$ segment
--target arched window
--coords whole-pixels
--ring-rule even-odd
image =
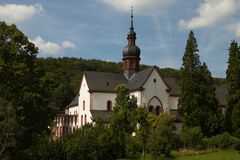
[[[83,124],[83,115],[81,115],[81,127]]]
[[[83,111],[85,111],[85,101],[83,99]]]
[[[153,112],[153,106],[149,106],[148,110],[149,112]]]
[[[160,106],[157,106],[156,109],[156,115],[158,116],[160,113]]]
[[[85,125],[87,122],[87,115],[85,113]]]
[[[107,101],[107,111],[112,111],[112,101],[108,100],[110,101]]]

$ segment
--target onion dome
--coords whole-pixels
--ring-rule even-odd
[[[130,31],[128,33],[128,38],[127,36],[128,41],[128,45],[124,47],[123,52],[123,59],[128,57],[132,57],[135,58],[133,57],[139,58],[140,54],[140,52],[141,52],[139,47],[135,44],[136,38],[136,34],[134,30],[133,23],[133,10],[131,10],[131,22]]]

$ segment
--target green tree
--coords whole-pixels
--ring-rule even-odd
[[[3,159],[15,149],[16,145],[16,137],[18,133],[18,125],[16,121],[16,116],[15,111],[11,104],[5,100],[4,99],[0,99],[0,159]]]
[[[232,133],[233,131],[233,124],[235,120],[237,121],[235,122],[239,121],[238,118],[237,117],[234,116],[234,118],[237,118],[237,119],[232,119],[232,113],[234,108],[238,103],[238,102],[240,99],[240,80],[239,82],[240,76],[240,49],[238,48],[238,44],[236,41],[232,41],[230,46],[229,51],[228,67],[226,73],[227,84],[228,90],[227,100],[228,104],[226,111],[225,118],[225,127],[228,132]],[[239,109],[236,109],[236,113],[237,111]]]
[[[175,129],[176,129],[174,124],[175,118],[168,113],[164,113],[159,116],[155,117],[156,116],[151,116],[152,120],[150,120],[152,125],[151,126],[149,137],[148,146],[147,144],[148,151],[150,154],[158,156],[164,155],[165,157],[169,157],[171,153],[172,147],[172,141],[175,136]]]
[[[138,128],[136,132],[136,138],[139,139],[140,142],[142,147],[142,159],[146,158],[145,157],[146,147],[149,136],[150,128],[151,128],[151,124],[149,120],[149,114],[145,106],[141,107],[140,106],[137,110],[137,117],[136,117],[138,124]]]
[[[237,104],[234,106],[232,114],[232,121],[233,135],[237,137],[238,138],[240,138],[240,99]]]
[[[29,42],[27,37],[14,25],[8,25],[3,22],[0,22],[0,95],[8,101],[10,101],[13,107],[16,112],[16,120],[20,127],[20,135],[16,137],[16,144],[18,152],[13,153],[19,153],[18,158],[19,159],[23,158],[26,159],[25,154],[28,158],[31,153],[30,149],[40,135],[48,131],[48,123],[52,120],[53,116],[53,111],[49,104],[48,98],[50,94],[47,84],[44,84],[41,80],[41,76],[45,75],[40,66],[36,66],[35,60],[37,53],[37,49],[33,43]]]
[[[66,142],[64,147],[66,152],[67,159],[86,160],[101,159],[112,160],[117,158],[116,153],[115,147],[113,141],[109,135],[109,131],[107,127],[102,123],[97,122],[95,125],[91,124],[87,124],[78,130],[71,136],[69,138]]]
[[[198,90],[198,79],[199,69],[201,64],[199,59],[199,55],[196,53],[200,50],[197,49],[197,41],[195,37],[194,38],[194,33],[191,31],[188,38],[186,48],[185,47],[185,52],[182,60],[183,60],[182,66],[180,70],[181,76],[180,84],[181,86],[182,94],[179,100],[180,112],[184,117],[184,124],[188,126],[194,126],[198,125],[198,119],[196,119],[197,115],[194,115],[194,112],[196,112],[196,107],[198,107],[198,103],[201,97],[200,96],[197,92]]]
[[[210,71],[209,71],[207,66],[204,62],[203,64],[200,68],[199,81],[199,91],[201,96],[201,100],[199,102],[200,108],[201,106],[201,112],[198,114],[203,114],[198,116],[202,117],[199,119],[199,123],[202,131],[204,135],[210,136],[219,134],[223,129],[223,117],[218,105],[218,101],[216,98],[215,93],[216,89],[214,85],[214,80],[211,75]]]
[[[181,76],[180,82],[182,94],[179,100],[180,112],[184,118],[184,125],[190,127],[201,127],[201,131],[207,136],[211,136],[211,135],[219,133],[219,131],[222,127],[222,118],[220,112],[218,108],[218,102],[215,97],[215,93],[214,80],[212,77],[210,72],[207,67],[205,63],[201,64],[198,53],[197,45],[197,41],[192,30],[189,34],[185,51],[183,58],[183,62],[182,66],[180,70]]]
[[[46,136],[42,137],[41,138],[36,146],[35,145],[34,152],[34,157],[33,159],[50,160],[66,160],[66,154],[64,148],[64,142],[65,144],[66,140],[59,139],[57,140],[53,140],[52,137]]]
[[[125,84],[121,84],[116,87],[117,98],[116,96],[114,110],[111,116],[110,123],[109,127],[110,127],[111,138],[115,139],[115,143],[117,144],[118,148],[115,148],[119,151],[120,157],[118,158],[124,158],[126,155],[126,140],[125,140],[127,135],[131,135],[136,129],[137,122],[136,117],[136,110],[138,107],[136,98],[132,96],[130,96],[130,92]]]

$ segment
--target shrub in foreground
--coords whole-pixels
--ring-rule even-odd
[[[220,135],[214,136],[210,138],[206,139],[207,146],[210,148],[217,148],[224,149],[231,148],[235,148],[240,145],[240,140],[237,138],[230,135],[230,134],[226,132]]]
[[[180,135],[180,139],[184,146],[184,148],[194,148],[199,149],[203,147],[203,143],[202,139],[203,135],[201,132],[201,128],[200,127],[196,127],[192,128],[184,126],[181,134]]]

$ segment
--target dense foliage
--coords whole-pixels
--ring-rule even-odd
[[[238,135],[240,134],[240,129],[239,131],[240,125],[240,79],[240,50],[236,41],[232,41],[232,42],[229,49],[229,54],[228,67],[226,72],[227,76],[226,78],[227,80],[228,94],[227,99],[228,97],[228,104],[226,112],[225,125],[226,128],[228,132]]]
[[[10,110],[17,115],[15,119],[19,127],[12,129],[18,131],[18,134],[15,134],[14,138],[16,143],[14,150],[10,155],[14,156],[18,155],[18,159],[27,159],[23,156],[29,156],[30,151],[32,146],[42,134],[44,134],[49,131],[48,126],[52,120],[54,112],[54,108],[49,105],[49,97],[51,97],[51,93],[48,89],[48,84],[43,82],[41,78],[44,74],[41,68],[37,66],[36,61],[37,49],[33,43],[29,42],[27,37],[20,31],[19,31],[15,25],[8,25],[3,22],[0,22],[0,94],[1,98],[5,99],[10,105],[0,106],[1,108],[5,107],[1,111],[9,112]],[[9,109],[12,107],[14,109]]]

